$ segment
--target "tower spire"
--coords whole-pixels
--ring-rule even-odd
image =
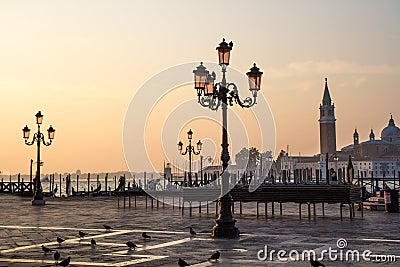
[[[355,129],[355,131],[353,135],[354,145],[358,145],[359,143],[359,135],[357,131],[357,129]]]
[[[329,91],[328,86],[327,78],[325,78],[325,88],[323,98],[323,105],[331,105],[331,100],[332,102]]]
[[[321,154],[327,153],[332,154],[336,153],[336,129],[335,122],[336,120],[334,110],[335,108],[332,102],[328,87],[327,78],[325,78],[325,87],[322,102],[322,106],[320,103],[320,117],[319,121],[320,125],[320,150]]]
[[[392,114],[390,114],[390,118],[389,123],[388,125],[391,126],[395,126],[395,124]]]
[[[375,140],[375,135],[373,131],[373,129],[371,129],[371,132],[369,136],[370,138],[370,140]]]

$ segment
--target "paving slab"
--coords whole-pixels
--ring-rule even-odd
[[[279,207],[275,207],[275,215],[268,214],[266,219],[263,213],[257,219],[254,202],[243,205],[244,214],[234,214],[242,237],[233,240],[219,239],[212,239],[210,234],[215,222],[215,204],[209,206],[210,213],[205,215],[206,207],[201,208],[203,213],[199,214],[197,209],[193,210],[191,217],[187,208],[183,217],[180,209],[167,206],[152,207],[145,208],[144,199],[137,199],[137,207],[117,208],[117,199],[112,197],[78,198],[47,198],[45,207],[32,206],[29,198],[12,195],[0,194],[0,266],[55,266],[52,252],[59,251],[62,259],[71,256],[71,266],[178,266],[177,262],[179,257],[196,266],[311,266],[307,258],[303,262],[301,255],[312,250],[319,255],[325,250],[337,250],[331,254],[338,257],[334,261],[326,255],[322,261],[326,266],[399,266],[400,257],[393,259],[386,257],[391,262],[379,263],[362,260],[358,261],[350,259],[357,249],[360,254],[367,250],[371,251],[370,255],[381,256],[400,256],[400,235],[399,230],[400,214],[377,211],[364,211],[364,218],[358,210],[354,219],[345,218],[340,220],[338,206],[326,205],[325,217],[321,216],[321,209],[317,210],[318,217],[298,219],[298,204],[285,204],[283,217],[278,214]],[[208,257],[217,250],[221,252],[221,259],[217,262],[208,262]],[[133,242],[138,246],[135,250],[129,250],[126,244],[127,240]],[[145,240],[140,236],[144,230],[151,236],[151,240]],[[188,233],[190,225],[197,231],[197,235],[193,237]],[[41,248],[42,244],[54,251],[44,254]],[[88,232],[88,236],[80,238],[77,231]],[[103,224],[110,225],[114,228],[110,231],[103,228]],[[66,239],[60,246],[57,242],[56,237]],[[287,254],[279,259],[277,254],[281,250]],[[89,244],[92,238],[96,240],[96,247]]]

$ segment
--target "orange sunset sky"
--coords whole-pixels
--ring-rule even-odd
[[[217,62],[216,47],[223,37],[234,42],[230,65],[245,74],[255,61],[263,71],[262,92],[268,101],[276,123],[276,151],[289,147],[292,154],[315,154],[319,152],[318,108],[322,98],[325,77],[328,77],[330,92],[336,107],[338,149],[350,143],[356,127],[362,140],[366,140],[372,127],[379,138],[392,112],[396,123],[400,125],[400,15],[400,1],[251,1],[141,1],[107,1],[101,0],[73,1],[0,1],[0,110],[2,122],[0,144],[0,170],[3,174],[28,173],[30,158],[35,159],[36,147],[24,145],[21,129],[27,124],[34,132],[36,128],[34,116],[39,109],[44,115],[44,130],[51,124],[56,130],[54,144],[42,149],[43,172],[73,172],[79,168],[83,172],[106,172],[127,170],[123,152],[122,135],[125,113],[132,98],[139,87],[154,75],[167,68],[187,62]],[[219,146],[221,130],[215,127],[211,131],[198,130],[194,138],[211,139]],[[149,134],[146,139],[157,143],[160,137]],[[138,162],[136,171],[145,171],[147,167]],[[248,88],[239,88],[241,95],[249,96]],[[181,138],[186,144],[185,133],[188,129],[182,128]],[[195,95],[191,85],[182,88]],[[175,145],[179,136],[169,136]],[[164,160],[160,154],[160,164]]]

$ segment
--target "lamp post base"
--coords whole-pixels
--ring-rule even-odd
[[[45,200],[43,199],[33,199],[32,201],[32,205],[36,206],[40,206],[45,205]]]
[[[238,238],[240,234],[239,229],[235,226],[236,220],[232,218],[232,213],[231,208],[232,198],[229,193],[219,199],[220,213],[215,225],[212,230],[212,237],[217,238]]]
[[[217,225],[214,226],[212,230],[212,237],[215,238],[227,238],[229,239],[238,238],[240,234],[239,229],[234,225],[235,223],[235,219],[233,223],[234,224],[224,224],[217,222]]]
[[[35,192],[32,201],[32,205],[45,205],[45,201],[42,192],[42,188],[40,180],[37,175],[35,178]]]

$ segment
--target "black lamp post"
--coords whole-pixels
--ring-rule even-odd
[[[23,136],[26,145],[33,145],[36,141],[37,145],[37,167],[36,174],[34,179],[35,189],[34,196],[32,201],[32,205],[45,205],[45,201],[42,194],[42,188],[40,180],[40,145],[41,141],[45,146],[50,146],[54,137],[55,133],[55,129],[51,125],[48,129],[48,136],[49,142],[46,142],[44,138],[44,134],[39,130],[43,120],[43,116],[40,111],[36,115],[36,122],[38,126],[38,131],[34,135],[32,141],[28,142],[29,137],[30,133],[30,130],[27,125],[23,129]]]
[[[341,182],[339,179],[338,172],[338,164],[339,158],[336,153],[333,156],[333,157],[335,164],[335,178],[338,184],[342,183]]]
[[[330,154],[326,153],[326,163],[325,161],[326,165],[325,167],[326,171],[326,184],[329,185],[330,185],[330,178],[329,163],[329,155]]]
[[[189,144],[186,148],[185,152],[182,152],[183,148],[183,144],[180,140],[178,144],[178,150],[180,151],[181,155],[184,155],[189,154],[189,176],[188,174],[189,180],[189,187],[193,186],[192,185],[192,152],[194,155],[198,155],[200,152],[202,148],[202,143],[200,140],[196,143],[197,147],[197,153],[195,150],[194,145],[193,147],[191,141],[193,137],[193,133],[191,129],[187,132],[189,143]]]
[[[216,76],[214,72],[210,74],[203,65],[202,63],[193,71],[194,75],[194,84],[197,91],[198,101],[202,106],[216,111],[222,105],[222,119],[223,123],[222,132],[222,151],[221,156],[223,172],[221,180],[221,193],[228,192],[219,199],[220,212],[212,231],[212,236],[216,237],[235,238],[239,236],[239,230],[235,225],[236,221],[233,217],[231,208],[232,204],[232,197],[228,191],[229,181],[229,175],[226,171],[230,158],[228,148],[227,115],[227,109],[228,105],[232,106],[234,102],[243,108],[249,108],[256,104],[257,94],[260,89],[262,73],[255,64],[247,73],[249,84],[249,89],[252,93],[252,97],[248,97],[242,100],[239,96],[237,86],[233,83],[226,82],[226,70],[229,64],[230,57],[230,53],[233,47],[233,42],[228,43],[223,40],[216,49],[218,52],[219,64],[222,70],[222,81],[214,85]]]

